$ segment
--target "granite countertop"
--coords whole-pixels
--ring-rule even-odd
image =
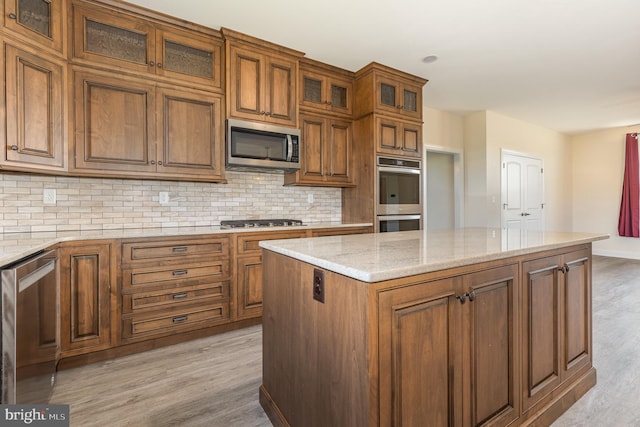
[[[50,232],[16,233],[0,233],[0,267],[14,262],[58,243],[67,241],[86,240],[163,237],[196,235],[278,231],[289,230],[301,230],[325,228],[372,226],[372,223],[359,223],[347,224],[330,222],[310,223],[300,226],[222,229],[218,226],[169,227],[161,228],[149,228],[106,230],[98,230]]]
[[[542,231],[524,232],[518,229],[465,228],[459,229],[432,231],[416,231],[310,238],[291,240],[273,240],[260,242],[261,247],[364,282],[375,282],[392,279],[536,252],[607,239],[609,235],[589,233]]]

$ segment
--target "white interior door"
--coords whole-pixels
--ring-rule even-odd
[[[544,226],[543,210],[544,206],[543,177],[543,159],[518,154],[502,152],[502,225],[507,235],[507,239],[510,247],[520,244],[523,235],[518,230],[542,230]]]

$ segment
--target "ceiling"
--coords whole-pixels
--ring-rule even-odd
[[[489,110],[544,127],[571,134],[607,128],[640,124],[640,25],[636,21],[640,14],[640,0],[300,0],[129,0],[135,4],[216,29],[225,27],[304,52],[308,57],[354,71],[374,61],[429,79],[424,91],[425,104],[433,108],[459,114]],[[421,60],[428,55],[438,55],[437,62],[425,63]]]

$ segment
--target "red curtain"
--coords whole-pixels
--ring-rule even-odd
[[[618,228],[619,235],[625,237],[640,237],[640,205],[639,200],[640,192],[639,187],[640,183],[639,168],[638,143],[637,134],[626,134],[625,164],[622,197]]]

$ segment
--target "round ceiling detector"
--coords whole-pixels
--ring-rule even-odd
[[[427,63],[432,63],[436,61],[437,61],[438,57],[435,55],[427,55],[429,56],[425,56],[422,60],[422,62]]]

